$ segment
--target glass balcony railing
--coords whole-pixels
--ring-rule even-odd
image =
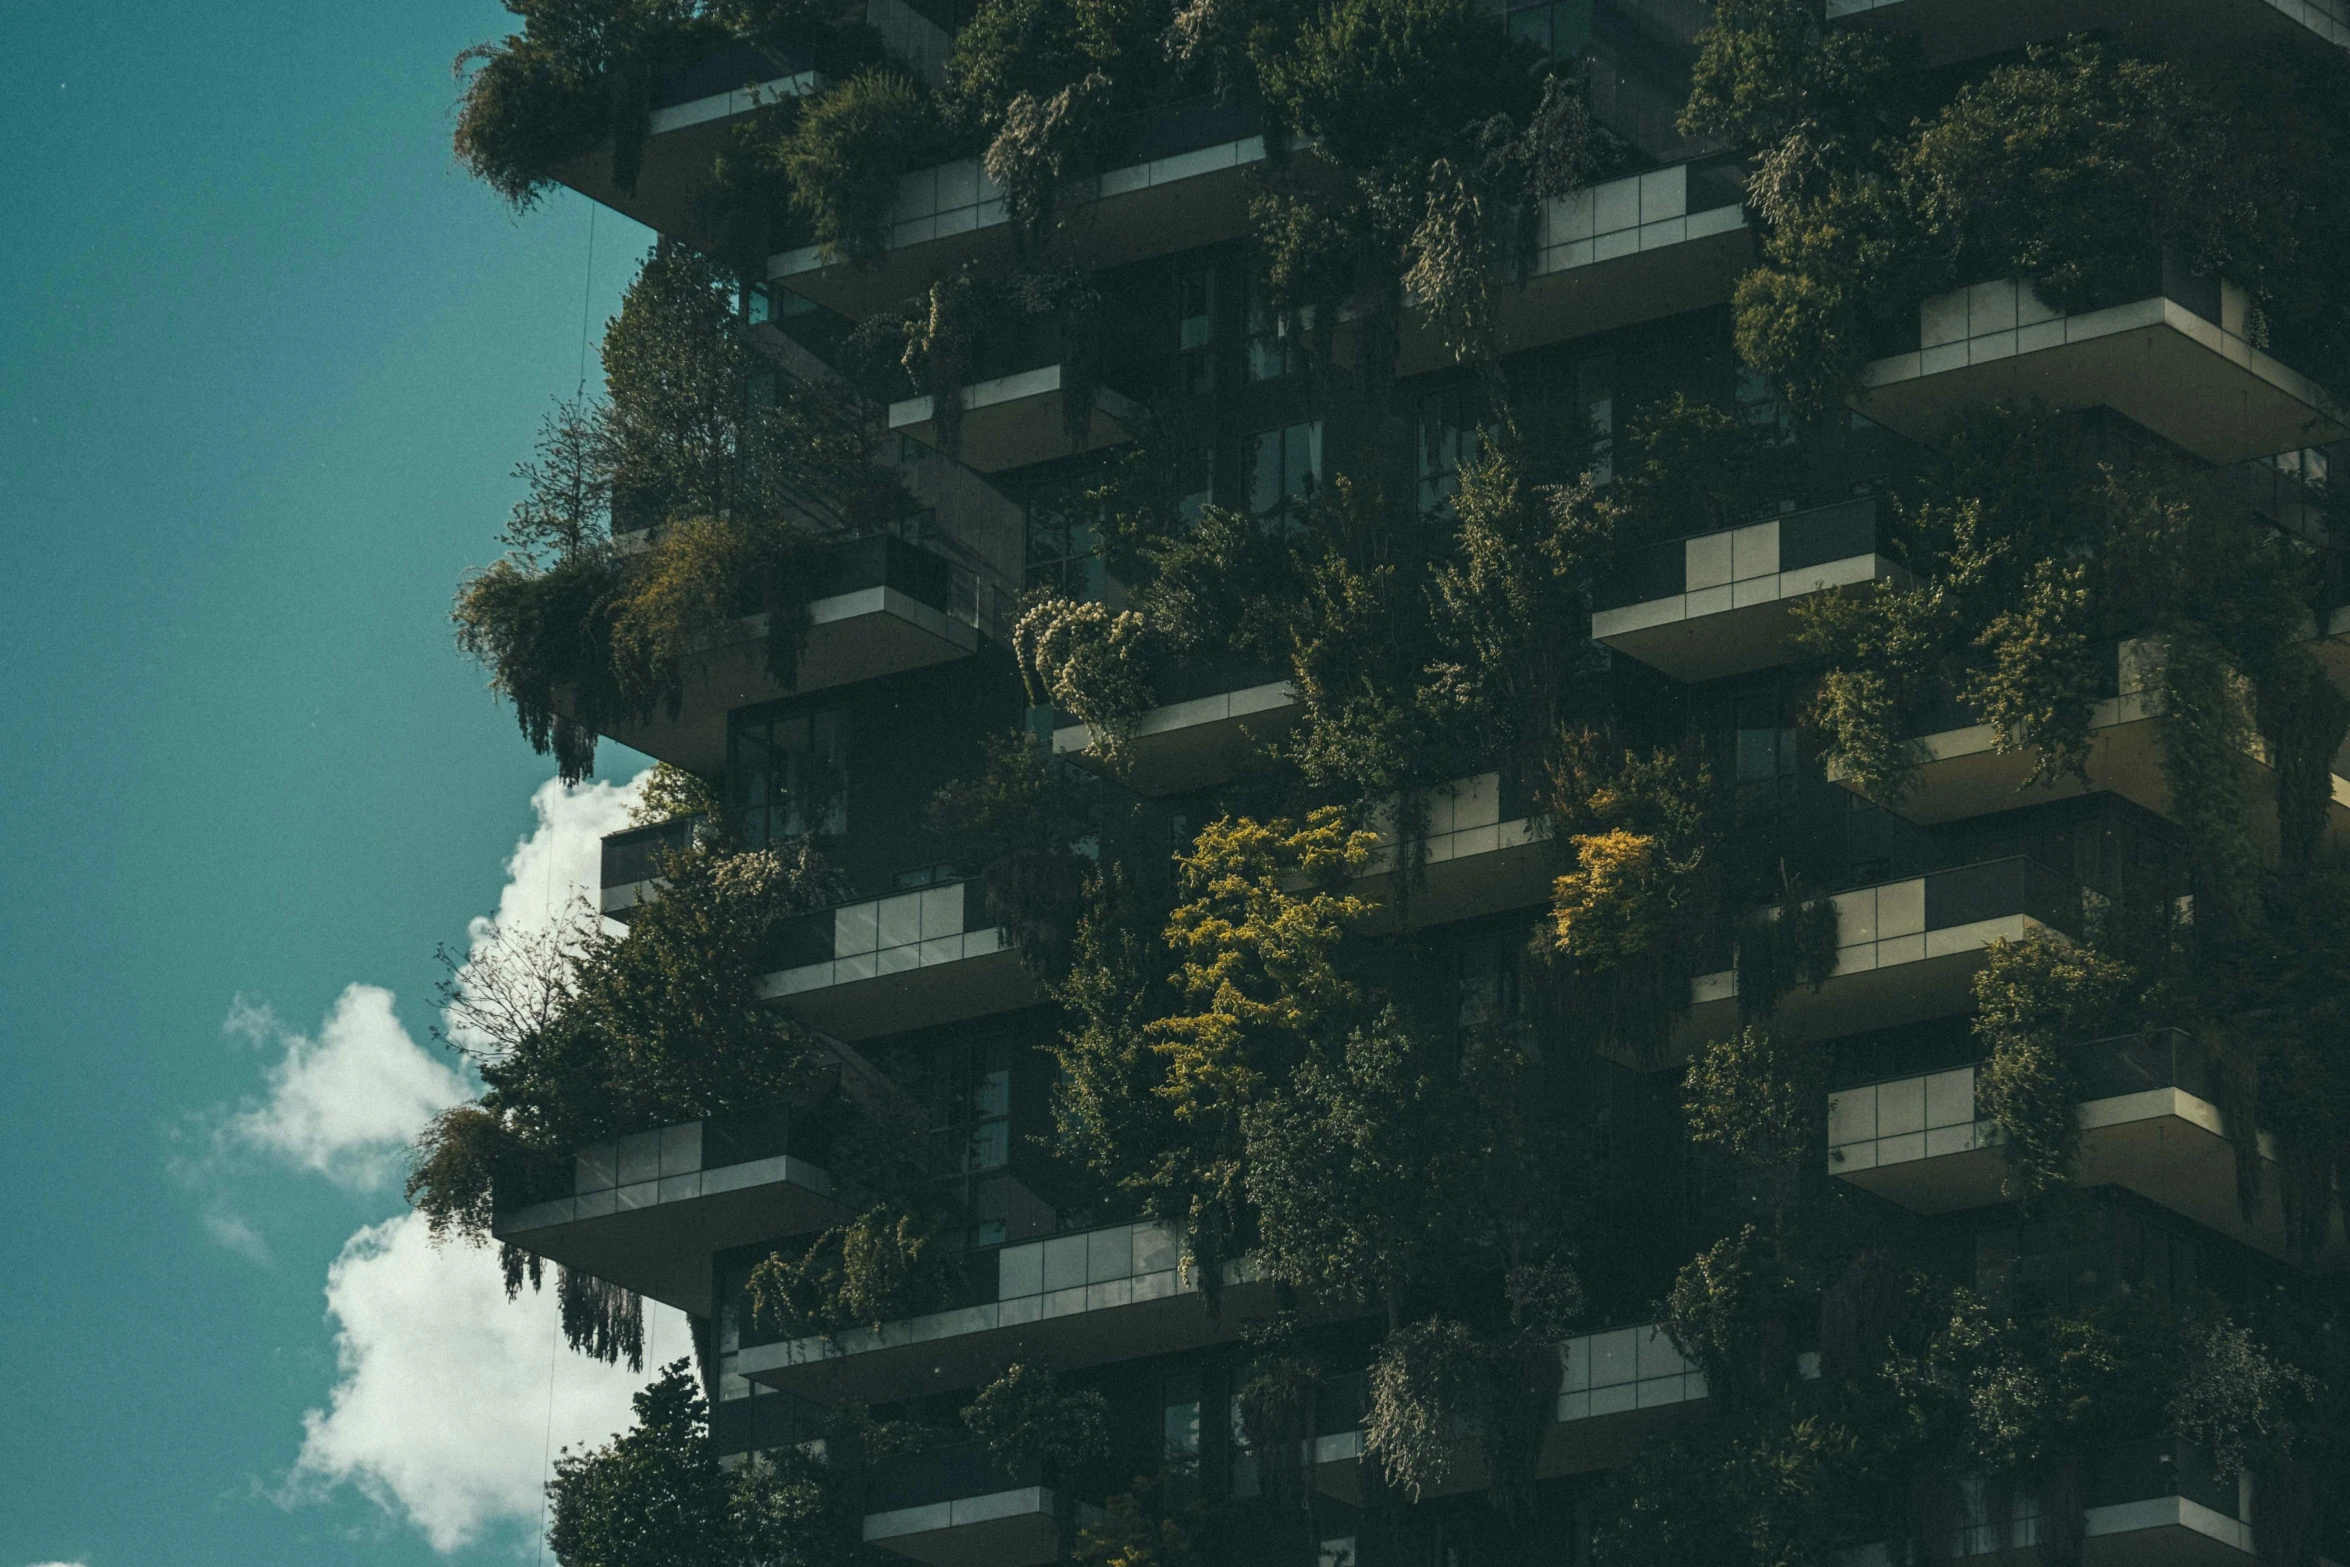
[[[792,1111],[782,1105],[740,1111],[601,1141],[581,1147],[570,1161],[550,1161],[499,1172],[494,1206],[501,1215],[549,1203],[571,1202],[567,1219],[581,1219],[678,1200],[746,1183],[753,1167],[788,1158],[819,1164],[825,1153],[804,1135],[794,1140]]]
[[[690,849],[701,841],[708,826],[708,818],[698,814],[616,832],[601,839],[600,886],[608,892],[658,878],[662,861],[670,855]]]
[[[1868,496],[1736,527],[1664,541],[1627,552],[1610,578],[1593,593],[1593,610],[1605,611],[1717,587],[1735,588],[1739,583],[1823,565],[1829,562],[1884,553],[1885,535],[1877,497]],[[1722,607],[1731,608],[1729,594]]]

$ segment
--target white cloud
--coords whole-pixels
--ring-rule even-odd
[[[394,1012],[392,992],[376,986],[352,983],[338,997],[314,1038],[285,1028],[268,1008],[238,997],[224,1026],[229,1032],[282,1046],[282,1057],[265,1068],[268,1096],[236,1113],[224,1127],[227,1139],[359,1190],[381,1186],[415,1136],[437,1112],[469,1096],[463,1077],[414,1041]]]
[[[216,1204],[205,1209],[202,1219],[206,1231],[218,1244],[260,1266],[268,1266],[271,1261],[271,1252],[266,1240],[247,1219]]]
[[[437,1551],[452,1552],[488,1534],[537,1525],[549,1453],[601,1442],[630,1422],[629,1398],[646,1379],[655,1355],[673,1359],[691,1351],[683,1315],[648,1303],[646,1376],[587,1360],[561,1346],[554,1291],[506,1301],[494,1251],[458,1244],[433,1248],[421,1218],[411,1212],[358,1231],[330,1267],[325,1292],[341,1371],[326,1408],[311,1410],[289,1491],[295,1497],[347,1483],[390,1513],[416,1525]]]
[[[532,804],[537,825],[519,842],[506,864],[507,877],[494,915],[475,917],[468,926],[469,952],[478,955],[502,933],[509,939],[535,935],[576,919],[583,904],[592,909],[600,887],[600,839],[629,825],[629,816],[650,771],[619,785],[598,780],[571,787],[551,778],[534,793]],[[452,1040],[474,1048],[487,1043],[452,1018],[443,1022]]]

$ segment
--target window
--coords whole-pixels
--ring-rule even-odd
[[[897,1069],[909,1093],[926,1104],[936,1152],[933,1170],[942,1177],[976,1175],[1007,1167],[1011,1146],[1012,1057],[1010,1047],[1001,1041],[962,1040],[940,1044],[901,1063]]]
[[[1322,423],[1316,420],[1257,433],[1250,437],[1245,466],[1249,474],[1249,510],[1260,519],[1288,515],[1312,500],[1317,491],[1322,465]]]
[[[1746,426],[1756,431],[1766,445],[1783,446],[1792,444],[1796,437],[1792,413],[1765,377],[1757,371],[1741,366],[1737,373],[1736,395],[1740,416]]]
[[[1258,1458],[1247,1430],[1242,1399],[1235,1394],[1229,1401],[1229,1440],[1231,1456],[1230,1493],[1235,1497],[1246,1498],[1261,1495],[1262,1477]]]
[[[1288,310],[1274,310],[1258,288],[1252,288],[1249,295],[1246,343],[1246,372],[1249,382],[1272,381],[1299,373],[1305,367],[1303,337],[1317,323],[1316,306]]]
[[[1172,1374],[1164,1379],[1161,1422],[1163,1471],[1167,1493],[1188,1499],[1197,1493],[1201,1439],[1201,1378],[1197,1372]]]
[[[1787,701],[1779,693],[1739,698],[1733,705],[1733,771],[1736,807],[1742,820],[1773,815],[1792,800],[1799,763],[1795,728]]]
[[[1570,61],[1581,56],[1590,44],[1593,25],[1594,0],[1547,0],[1540,4],[1513,7],[1507,11],[1507,27],[1511,39],[1529,41],[1554,58]]]
[[[1203,395],[1214,391],[1214,272],[1203,267],[1183,269],[1176,278],[1175,298],[1177,374],[1175,387],[1180,394]]]
[[[838,835],[846,831],[845,723],[836,712],[817,712],[735,724],[730,736],[729,797],[737,828],[748,847],[759,847],[807,835]]]
[[[1475,413],[1473,395],[1463,388],[1429,394],[1420,400],[1418,461],[1420,509],[1431,512],[1448,501],[1458,488],[1458,469],[1463,459],[1475,456],[1482,425]]]
[[[969,1248],[975,1250],[1001,1246],[1005,1243],[1007,1236],[1007,1222],[1000,1218],[975,1222],[969,1228],[967,1240]]]
[[[1464,1029],[1501,1024],[1521,1015],[1521,996],[1517,958],[1524,941],[1521,936],[1484,933],[1465,937],[1460,948],[1457,982],[1457,1020]]]
[[[1026,522],[1026,585],[1032,589],[1042,588],[1064,597],[1084,601],[1100,600],[1106,590],[1106,574],[1098,553],[1093,526],[1085,510],[1084,496],[1087,485],[1081,482],[1058,486],[1029,497]]]
[[[1573,370],[1573,409],[1588,443],[1588,469],[1595,484],[1603,485],[1612,481],[1614,420],[1612,356],[1599,356],[1578,361]]]

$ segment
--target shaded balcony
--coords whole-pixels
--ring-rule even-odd
[[[1140,405],[1106,386],[1093,386],[1081,439],[1073,438],[1066,365],[1054,363],[967,384],[959,389],[961,416],[956,457],[974,470],[990,474],[1128,441],[1141,426],[1146,415]],[[942,444],[935,397],[927,394],[889,404],[888,427],[932,447]]]
[[[1774,1026],[1817,1038],[1971,1010],[1973,977],[1990,942],[2045,930],[2071,939],[2081,931],[2082,898],[2078,885],[2035,861],[2017,855],[1835,893],[1837,948],[1835,967],[1817,992],[1802,984],[1778,997]],[[1675,1027],[1675,1042],[1684,1048],[1735,1032],[1741,1025],[1736,970],[1724,969],[1693,978],[1691,1007]]]
[[[722,1251],[778,1236],[809,1232],[834,1222],[847,1211],[835,1198],[832,1178],[816,1161],[825,1152],[794,1139],[792,1113],[781,1107],[725,1115],[625,1136],[583,1147],[569,1163],[501,1173],[495,1184],[493,1235],[502,1242],[696,1315],[713,1313],[713,1257]]]
[[[1872,496],[1628,551],[1613,577],[1593,596],[1593,639],[1681,681],[1699,682],[1788,663],[1795,656],[1793,603],[1815,593],[1862,588],[1880,581],[1906,583],[1907,573],[1885,554],[1881,507]]]
[[[2164,1029],[2092,1041],[2068,1052],[2080,1087],[2077,1114],[2081,1137],[2076,1177],[2085,1186],[2122,1186],[2225,1235],[2281,1258],[2288,1253],[2281,1203],[2272,1194],[2253,1221],[2244,1220],[2237,1194],[2235,1152],[2225,1133],[2218,1072],[2200,1041],[2180,1031]],[[1919,1213],[1943,1213],[1999,1203],[2005,1162],[1998,1125],[1980,1114],[1976,1096],[1977,1066],[1969,1065],[1838,1090],[1829,1100],[1828,1160],[1832,1174]],[[2338,1215],[2331,1225],[2324,1260],[2332,1267],[2350,1262]],[[2261,1136],[2263,1157],[2274,1165],[2272,1140]]]
[[[1058,1494],[1044,1483],[1037,1464],[1011,1465],[993,1458],[974,1440],[885,1457],[875,1463],[861,1532],[864,1542],[936,1567],[1040,1567],[1058,1556]],[[1080,1502],[1074,1509],[1079,1524],[1101,1522],[1101,1509]]]
[[[1177,793],[1229,780],[1295,723],[1300,708],[1286,676],[1269,667],[1242,665],[1230,660],[1185,660],[1153,678],[1160,701],[1135,726],[1123,783],[1146,795]],[[1084,723],[1062,723],[1053,729],[1053,752],[1087,765],[1098,765],[1092,730]]]
[[[760,614],[739,619],[735,633],[688,660],[684,675],[684,701],[678,717],[661,710],[645,721],[613,724],[607,737],[671,764],[708,775],[724,768],[728,710],[805,692],[868,680],[969,656],[995,611],[993,586],[938,552],[893,535],[874,534],[826,543],[811,591],[809,635],[792,685],[777,683],[766,667],[767,616]]]
[[[2274,38],[2311,46],[2350,47],[2350,9],[2340,0],[2058,0],[2052,4],[2042,0],[1827,0],[1828,18],[1919,34],[1932,61],[1949,61],[2020,49],[2024,44],[2054,42],[2076,33],[2134,31],[2190,47],[2213,43],[2234,44],[2246,38]]]
[[[989,922],[983,881],[973,878],[845,904],[780,922],[772,939],[771,969],[762,980],[761,994],[818,1030],[849,1040],[960,1020],[1030,1004],[1040,997],[1007,931]]]
[[[1534,259],[1524,284],[1498,283],[1492,293],[1505,351],[1519,351],[1726,302],[1753,257],[1753,237],[1744,215],[1744,172],[1735,162],[1717,158],[1666,167],[1601,183],[1545,202],[1537,218]],[[1398,374],[1411,375],[1454,364],[1439,335],[1415,315],[1407,315],[1398,335]]]
[[[2099,648],[2101,697],[2091,709],[2085,782],[2072,774],[2027,789],[2027,782],[2040,757],[2037,748],[2000,751],[1997,730],[1953,698],[1920,721],[1914,743],[1919,754],[1916,788],[1895,808],[1904,818],[1927,825],[2005,811],[2023,804],[2108,790],[2167,817],[2173,816],[2171,790],[2163,767],[2159,678],[2160,647],[2137,639],[2124,639]],[[2250,792],[2255,838],[2273,858],[2276,841],[2274,785],[2265,745],[2255,737],[2246,751],[2260,778]],[[2332,843],[2350,839],[2350,783],[2335,777],[2326,837]],[[1859,792],[1840,765],[1830,764],[1829,780]]]
[[[555,170],[557,179],[564,185],[663,234],[690,237],[701,235],[700,199],[711,186],[713,161],[734,149],[738,131],[748,118],[770,107],[817,93],[825,83],[807,62],[741,42],[730,44],[670,78],[656,91],[634,190],[625,192],[615,184],[610,143]]]
[[[1077,262],[1099,268],[1187,249],[1248,233],[1248,171],[1264,161],[1264,144],[1257,118],[1242,105],[1199,99],[1146,111],[1119,126],[1113,167],[1064,195],[1056,210],[1057,243]],[[975,157],[912,172],[900,180],[885,252],[870,266],[823,262],[814,246],[783,252],[768,261],[768,278],[851,319],[861,319],[926,287],[932,279],[963,261],[1007,269],[1018,260],[1002,195]]]
[[[967,1283],[974,1297],[964,1304],[870,1329],[756,1343],[747,1338],[734,1360],[737,1374],[819,1401],[869,1401],[965,1387],[987,1380],[1013,1359],[1035,1359],[1063,1370],[1236,1339],[1246,1318],[1268,1310],[1273,1293],[1247,1261],[1226,1265],[1222,1316],[1210,1317],[1195,1280],[1178,1266],[1182,1248],[1172,1233],[1152,1223],[1129,1223],[1060,1235],[972,1254]]]
[[[2001,401],[2038,402],[2053,410],[2107,406],[2208,462],[2227,465],[2350,437],[2350,417],[2327,390],[2247,340],[2251,306],[2244,289],[2216,278],[2192,276],[2166,255],[2156,283],[2151,267],[2147,298],[2070,316],[2047,307],[2023,279],[2002,279],[1926,299],[1917,310],[1917,346],[1868,363],[1852,403],[1861,413],[1915,440],[1945,436],[1969,412]]]

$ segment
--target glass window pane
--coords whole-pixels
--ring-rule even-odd
[[[1251,457],[1250,508],[1253,513],[1263,514],[1273,511],[1282,498],[1282,432],[1275,430],[1261,433],[1254,437]]]

